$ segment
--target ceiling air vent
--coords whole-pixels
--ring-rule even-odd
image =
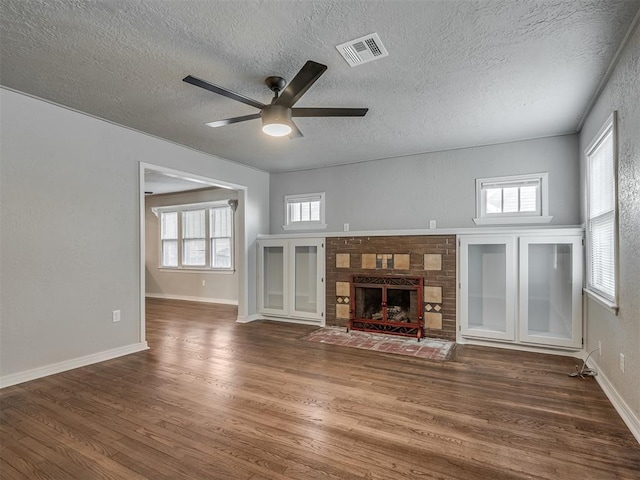
[[[336,46],[337,49],[347,62],[352,67],[388,56],[388,52],[382,44],[380,39],[377,33],[373,33]]]

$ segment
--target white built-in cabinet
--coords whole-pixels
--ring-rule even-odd
[[[582,347],[582,263],[582,234],[562,235],[549,235],[516,234],[510,235],[459,235],[459,326],[462,339],[473,339],[525,344],[537,346],[577,349]]]
[[[320,238],[296,238],[292,239],[258,239],[258,301],[259,311],[262,315],[289,321],[324,325],[324,293],[325,289],[324,278],[324,240]]]

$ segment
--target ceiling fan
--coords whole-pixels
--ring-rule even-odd
[[[265,78],[265,84],[274,92],[274,96],[270,104],[265,104],[193,76],[189,75],[183,79],[183,81],[259,109],[258,113],[211,122],[206,124],[214,128],[255,119],[262,118],[263,125],[262,129],[264,133],[273,136],[279,136],[302,137],[303,135],[293,121],[292,117],[363,117],[367,112],[369,108],[322,108],[310,107],[294,108],[295,104],[326,70],[327,66],[308,60],[289,84],[281,77],[273,76]]]

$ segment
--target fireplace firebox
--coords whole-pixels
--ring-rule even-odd
[[[378,276],[364,275],[351,275],[350,285],[352,302],[347,330],[355,330],[396,335],[413,336],[419,340],[424,337],[423,310],[423,277],[382,275]]]

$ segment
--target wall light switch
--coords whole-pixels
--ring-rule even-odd
[[[343,227],[345,232],[348,232],[350,230],[350,226],[349,223],[344,223]]]
[[[624,354],[620,353],[619,358],[619,367],[622,373],[624,373],[625,367],[625,359]]]
[[[114,310],[112,313],[112,322],[119,322],[121,319],[121,314],[120,310]]]
[[[202,280],[202,286],[205,287],[206,285],[206,281],[204,280]]]
[[[429,228],[432,229],[436,229],[437,227],[436,228],[437,223],[436,220],[430,220],[429,223]]]

